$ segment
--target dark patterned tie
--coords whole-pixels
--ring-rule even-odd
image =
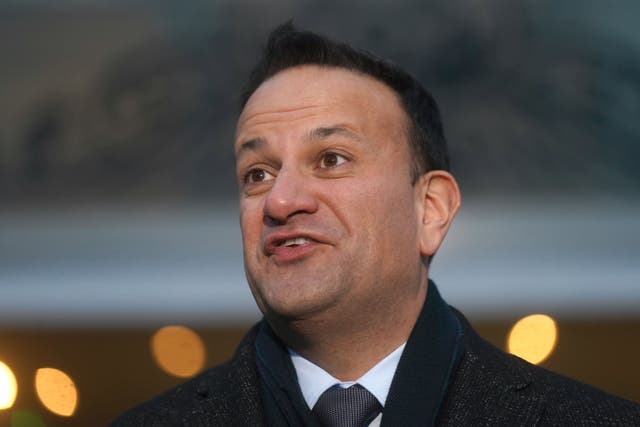
[[[367,390],[358,384],[356,384],[348,388],[343,388],[337,385],[330,388],[322,394],[313,409],[313,413],[317,416],[323,426],[332,427],[359,427],[368,426],[375,417],[381,412],[382,408],[376,397]]]

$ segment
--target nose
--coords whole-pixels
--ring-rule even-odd
[[[294,170],[282,168],[279,172],[265,199],[264,206],[264,212],[265,220],[273,224],[284,224],[292,217],[299,214],[310,214],[315,212],[318,207],[318,202],[310,190],[308,178],[305,178],[304,174]]]

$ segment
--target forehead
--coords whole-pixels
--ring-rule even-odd
[[[396,93],[385,84],[367,75],[344,69],[311,65],[304,65],[283,70],[264,82],[249,98],[239,118],[236,131],[237,142],[242,141],[245,134],[270,125],[283,122],[289,124],[316,120],[334,120],[352,122],[346,124],[355,126],[374,127],[392,126],[404,129],[408,119]]]

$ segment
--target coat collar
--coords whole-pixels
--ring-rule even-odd
[[[382,426],[434,425],[442,403],[461,354],[461,325],[457,318],[441,297],[435,284],[429,280],[426,301],[408,340],[391,385],[387,402],[383,411]]]
[[[430,285],[428,298],[422,316],[429,311],[427,305],[437,301],[435,315],[440,319],[434,324],[457,331],[453,353],[458,355],[446,377],[447,382],[437,414],[435,426],[474,426],[505,425],[536,426],[543,415],[546,399],[536,386],[531,366],[519,358],[504,353],[479,337],[462,314],[444,303],[435,287]],[[226,364],[226,379],[201,377],[196,389],[203,405],[202,410],[208,407],[217,407],[216,412],[223,406],[231,424],[244,425],[238,417],[247,420],[246,425],[264,425],[264,409],[260,393],[260,379],[256,366],[255,341],[261,324],[257,324],[244,338],[231,361]],[[423,396],[427,392],[421,389],[415,378],[402,385],[401,378],[421,376],[415,365],[422,366],[430,360],[424,353],[422,358],[415,356],[400,362],[407,367],[399,367],[391,387],[386,413],[383,417],[383,425],[426,425],[423,416],[408,416],[409,405],[400,401],[393,403],[391,394]],[[414,340],[420,326],[416,325],[409,340]],[[438,328],[433,328],[429,333],[438,334]],[[438,380],[422,378],[437,384]],[[402,424],[396,424],[395,420],[404,420]]]

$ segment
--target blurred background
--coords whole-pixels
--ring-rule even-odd
[[[250,325],[260,318],[246,285],[242,265],[232,144],[240,90],[270,28],[292,17],[296,24],[349,42],[397,62],[420,79],[441,106],[456,175],[463,191],[463,208],[430,272],[448,302],[465,312],[480,333],[496,345],[550,369],[640,402],[640,28],[640,3],[630,0],[608,3],[596,1],[406,1],[401,6],[391,1],[151,1],[3,0],[0,7],[0,427],[100,426],[130,407],[227,358]]]

